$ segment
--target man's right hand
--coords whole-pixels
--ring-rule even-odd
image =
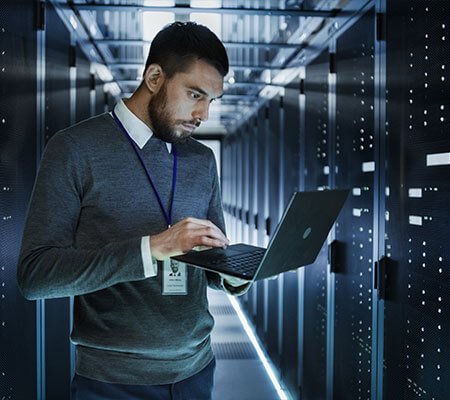
[[[167,259],[173,256],[183,254],[191,250],[196,246],[215,247],[220,247],[225,248],[229,245],[229,241],[219,228],[210,221],[189,217],[179,222],[166,230],[156,235],[150,236],[150,245],[152,256],[158,260],[162,260]]]

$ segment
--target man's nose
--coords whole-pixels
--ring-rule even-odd
[[[198,103],[197,106],[192,115],[194,118],[199,119],[202,121],[207,121],[209,114],[209,104],[207,101],[203,101]]]

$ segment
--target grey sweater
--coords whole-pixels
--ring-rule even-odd
[[[213,358],[210,343],[210,335],[214,322],[208,310],[206,286],[223,289],[219,275],[188,266],[188,295],[162,296],[161,269],[156,277],[145,278],[141,254],[141,237],[156,234],[168,228],[154,193],[131,145],[109,114],[102,114],[57,133],[49,142],[43,155],[31,199],[25,226],[17,274],[19,286],[26,298],[31,299],[74,296],[74,320],[71,340],[76,346],[76,372],[81,375],[106,382],[130,384],[164,384],[178,382],[202,370]],[[173,205],[173,225],[187,216],[210,220],[224,231],[224,223],[215,161],[212,150],[190,138],[187,143],[177,146],[178,161],[176,190]],[[172,187],[173,158],[161,140],[153,136],[140,152],[167,211],[169,206]]]

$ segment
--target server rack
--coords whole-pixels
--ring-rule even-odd
[[[314,264],[271,282],[259,282],[246,294],[244,305],[284,383],[293,396],[301,399],[334,398],[378,399],[445,398],[448,392],[449,357],[448,278],[448,247],[443,239],[447,233],[449,188],[447,181],[450,149],[448,134],[448,8],[444,1],[428,2],[421,0],[388,2],[380,1],[348,1],[343,12],[297,56],[298,76],[271,99],[261,100],[259,109],[223,140],[224,161],[223,192],[228,230],[236,237],[265,246],[291,191],[351,187],[352,193],[335,228]],[[43,13],[41,1],[6,1],[0,25],[2,107],[0,112],[1,132],[1,253],[0,257],[1,295],[1,396],[15,398],[50,398],[68,394],[70,348],[65,338],[69,328],[67,301],[27,302],[19,295],[15,282],[15,267],[25,213],[42,150],[50,136],[74,120],[78,121],[115,104],[112,96],[105,96],[103,82],[91,74],[90,62],[48,1]],[[239,27],[227,39],[256,41],[259,35],[271,39],[277,28],[266,19],[264,24],[255,16],[245,16],[245,24],[237,16],[230,25]],[[273,49],[262,52],[254,48],[229,51],[234,61],[251,61],[262,65],[277,61],[282,55]],[[287,21],[287,30],[307,29],[309,22],[293,18]],[[72,108],[74,96],[68,92],[75,87],[75,112]],[[315,7],[317,2],[305,2],[304,7]],[[76,68],[75,83],[69,69]]]

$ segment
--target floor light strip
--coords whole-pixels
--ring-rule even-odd
[[[280,400],[288,400],[286,393],[282,389],[271,366],[260,345],[258,340],[253,331],[246,317],[242,311],[237,300],[233,296],[227,295],[240,320],[245,330],[257,353],[264,366],[267,373],[279,396]]]

